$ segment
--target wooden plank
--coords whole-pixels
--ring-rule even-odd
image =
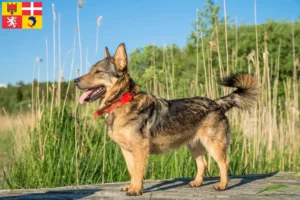
[[[143,196],[133,197],[126,196],[126,192],[121,192],[120,189],[125,183],[111,183],[95,185],[73,186],[48,189],[31,189],[9,190],[0,190],[0,200],[5,199],[41,199],[45,200],[52,199],[85,199],[89,200],[96,199],[114,199],[127,200],[131,199],[146,200],[155,200],[176,199],[180,200],[203,199],[273,199],[300,199],[300,173],[290,172],[283,173],[274,173],[259,175],[231,176],[229,183],[228,190],[222,192],[213,190],[213,185],[219,181],[219,178],[206,178],[202,186],[198,188],[190,188],[187,185],[191,179],[181,178],[165,180],[146,180],[144,186],[144,192]],[[288,187],[275,190],[271,190],[260,193],[260,191],[268,187],[275,187],[279,185],[286,186]]]

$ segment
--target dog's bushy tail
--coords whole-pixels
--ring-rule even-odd
[[[225,112],[229,110],[234,107],[236,107],[242,109],[246,109],[250,107],[256,100],[256,98],[259,93],[259,85],[256,79],[253,75],[244,73],[240,73],[238,74],[234,74],[228,77],[219,80],[218,83],[223,86],[230,87],[234,87],[239,88],[236,90],[228,95],[215,100],[217,104],[219,104],[221,107]]]

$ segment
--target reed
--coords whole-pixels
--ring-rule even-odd
[[[78,35],[78,42],[81,43],[79,31],[79,7],[77,17],[78,27],[74,33],[74,37],[68,86],[62,108],[53,104],[54,92],[54,85],[52,89],[52,101],[50,106],[45,105],[46,100],[33,98],[32,102],[37,101],[37,105],[41,105],[38,110],[32,110],[28,117],[35,119],[35,124],[28,126],[26,148],[19,144],[17,138],[15,141],[22,156],[19,156],[5,168],[3,188],[24,188],[51,187],[121,181],[130,180],[122,154],[118,146],[107,137],[107,129],[103,118],[95,119],[90,115],[98,106],[94,104],[78,106],[79,91],[70,90],[71,80],[73,76],[76,35]],[[299,62],[296,55],[296,48],[294,24],[291,24],[291,38],[293,57],[293,76],[280,81],[279,70],[283,63],[280,58],[282,45],[280,41],[276,51],[269,51],[270,42],[266,31],[264,35],[259,35],[256,22],[253,31],[256,39],[255,44],[256,51],[249,51],[247,71],[255,73],[261,86],[261,92],[255,106],[249,111],[242,111],[234,109],[227,113],[231,127],[231,144],[229,149],[230,167],[229,173],[233,175],[259,173],[267,173],[277,171],[300,171],[300,159],[299,80],[297,72],[299,68]],[[213,27],[214,32],[209,42],[205,42],[202,25],[196,22],[196,53],[195,57],[196,75],[192,74],[193,84],[185,82],[181,85],[177,82],[182,77],[176,77],[177,64],[175,60],[176,55],[173,46],[160,48],[151,45],[151,65],[146,69],[150,71],[151,80],[141,87],[148,92],[168,99],[193,96],[197,94],[214,99],[231,92],[233,90],[217,86],[217,78],[231,72],[237,72],[240,67],[238,53],[241,33],[238,29],[237,21],[234,29],[228,29],[226,22],[224,29],[215,17]],[[196,172],[196,166],[187,148],[183,148],[177,151],[171,151],[164,155],[156,156],[150,156],[145,179],[159,179],[186,177],[193,177]],[[219,171],[215,162],[208,155],[208,168],[205,176],[219,176]],[[4,114],[8,129],[16,137],[16,128],[24,127],[24,123],[14,128],[13,117]],[[234,52],[230,54],[228,36],[232,30],[235,37]],[[220,33],[223,29],[225,33],[225,51],[223,53]],[[76,93],[76,99],[71,102],[66,101],[69,93]],[[263,48],[258,48],[258,37],[264,37]],[[82,73],[82,59],[76,71],[76,77]],[[283,96],[279,95],[278,88],[280,84],[284,86]],[[88,49],[86,55],[86,71],[89,64]],[[204,73],[204,79],[198,79],[198,73]],[[217,62],[219,66],[214,66],[213,59]],[[255,4],[255,22],[256,20],[256,1]],[[81,44],[77,50],[81,53]],[[226,71],[222,68],[226,62]],[[133,69],[131,76],[136,76]],[[54,5],[53,6],[53,16],[55,16]],[[158,69],[161,62],[162,70]],[[224,12],[226,17],[226,7]]]

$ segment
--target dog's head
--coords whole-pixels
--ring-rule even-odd
[[[92,102],[98,99],[102,101],[108,91],[117,83],[119,79],[123,78],[127,73],[127,55],[125,47],[125,44],[121,43],[118,47],[114,55],[115,56],[110,56],[109,52],[107,48],[105,48],[104,55],[104,59],[100,61],[93,65],[89,73],[80,77],[75,79],[74,82],[79,89],[86,90],[81,96],[79,100],[81,104],[84,102]]]

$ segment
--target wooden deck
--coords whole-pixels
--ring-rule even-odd
[[[290,172],[286,173],[273,173],[261,175],[231,176],[229,183],[228,190],[222,192],[213,190],[213,184],[219,181],[219,178],[206,178],[202,186],[198,188],[191,188],[187,186],[188,182],[192,179],[184,179],[182,178],[166,180],[159,180],[155,181],[149,180],[145,181],[143,196],[133,197],[126,196],[126,192],[121,192],[120,189],[125,183],[115,183],[92,185],[87,185],[75,187],[65,187],[46,189],[8,190],[0,190],[0,200],[5,199],[25,199],[29,200],[38,199],[48,200],[57,199],[61,200],[66,199],[70,200],[77,199],[86,199],[90,200],[103,199],[110,199],[123,200],[127,199],[146,200],[157,200],[176,199],[180,200],[209,199],[260,199],[279,199],[283,200],[290,199],[300,199],[300,173]],[[264,188],[270,188],[267,191],[261,192]]]

